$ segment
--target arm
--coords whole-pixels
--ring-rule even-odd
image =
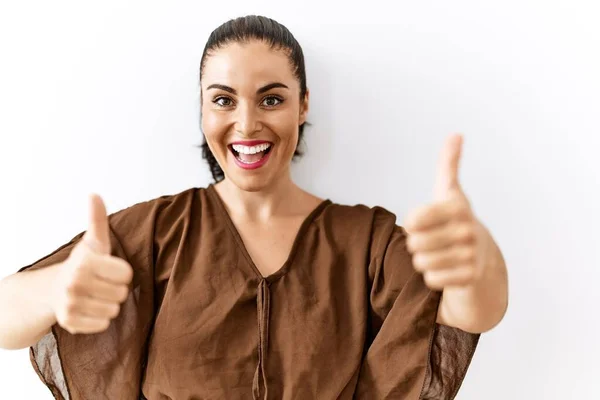
[[[12,350],[26,348],[34,344],[44,336],[56,322],[55,316],[49,304],[52,286],[47,283],[54,280],[60,264],[56,264],[46,268],[18,273],[6,277],[0,281],[0,327],[0,348]]]
[[[369,309],[368,349],[363,362],[356,393],[367,398],[382,398],[388,395],[395,398],[451,399],[455,396],[463,382],[479,340],[479,336],[454,327],[442,326],[435,323],[440,303],[441,291],[431,291],[422,275],[415,271],[411,255],[407,248],[409,237],[403,228],[395,225],[395,220],[381,215],[373,223],[371,258],[368,271],[369,281]]]
[[[443,292],[436,319],[439,324],[455,327],[471,333],[481,333],[491,329],[498,324],[506,312],[508,301],[508,280],[506,266],[500,250],[488,230],[475,215],[470,203],[458,180],[458,166],[462,149],[462,135],[453,135],[448,138],[441,154],[434,193],[434,202],[416,209],[406,218],[405,226],[410,235],[407,246],[412,255],[415,269],[423,274],[426,283],[431,289]]]
[[[19,349],[35,345],[50,329],[56,323],[70,333],[95,333],[104,331],[120,311],[120,304],[128,295],[128,285],[131,281],[133,272],[129,263],[111,255],[110,228],[104,204],[99,196],[91,196],[90,201],[90,228],[50,254],[0,281],[0,324],[3,328],[0,332],[0,347],[7,349]]]

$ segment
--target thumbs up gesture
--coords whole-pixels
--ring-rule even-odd
[[[481,278],[486,267],[485,256],[494,241],[485,228],[475,217],[470,204],[459,183],[458,172],[463,140],[462,135],[455,134],[448,137],[442,151],[439,161],[434,189],[434,199],[431,204],[417,208],[407,215],[404,226],[408,234],[407,247],[413,256],[413,264],[416,270],[422,273],[427,286],[434,290],[442,290],[449,286],[464,287],[475,283]]]
[[[110,323],[120,312],[120,306],[128,296],[128,285],[131,281],[133,276],[132,267],[123,259],[111,256],[110,231],[106,209],[101,197],[92,194],[89,199],[89,227],[82,239],[73,249],[67,259],[60,266],[53,285],[54,293],[51,306],[54,312],[59,325],[72,334],[79,333],[94,333],[101,332],[107,329]]]

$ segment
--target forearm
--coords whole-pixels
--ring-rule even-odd
[[[9,349],[20,349],[28,347],[34,344],[45,335],[56,322],[55,316],[49,304],[52,287],[51,283],[60,265],[60,263],[34,271],[25,271],[8,276],[0,281],[0,332],[0,348]]]
[[[487,265],[481,278],[474,284],[464,287],[447,287],[443,291],[440,307],[440,312],[444,314],[444,318],[448,325],[455,326],[467,332],[480,333],[488,331],[495,327],[503,318],[508,306],[508,275],[505,261],[498,246],[492,241],[493,246],[486,256]]]

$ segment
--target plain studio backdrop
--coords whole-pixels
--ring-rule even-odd
[[[600,264],[599,248],[600,104],[600,14],[593,1],[556,1],[466,2],[334,3],[301,1],[272,4],[241,2],[3,2],[0,8],[0,234],[2,255],[0,273],[3,277],[44,256],[87,227],[87,194],[101,193],[110,213],[147,199],[209,184],[210,177],[200,152],[198,65],[208,34],[226,19],[248,14],[265,14],[288,26],[304,48],[311,99],[310,126],[306,132],[305,157],[293,166],[294,177],[305,188],[340,203],[384,206],[397,214],[400,224],[411,209],[431,201],[436,163],[445,136],[456,131],[466,135],[459,177],[475,211],[499,242],[508,264],[510,279],[510,308],[501,326],[483,335],[459,395],[459,400],[554,399],[599,398],[600,348],[598,344]],[[33,371],[26,350],[0,352],[0,399],[48,399],[52,397]]]

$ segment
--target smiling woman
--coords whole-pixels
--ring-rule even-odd
[[[237,135],[242,143],[266,127],[279,142],[279,159],[271,164],[285,162],[273,168],[285,173],[289,166],[289,150],[295,156],[301,156],[298,148],[305,126],[309,98],[303,52],[293,35],[282,25],[270,19],[259,17],[249,17],[231,21],[217,28],[210,36],[205,46],[200,65],[202,127],[205,139],[202,145],[204,158],[208,161],[214,180],[219,183],[229,171],[220,156],[218,147],[215,141],[218,131],[237,117],[237,125],[229,130]],[[244,74],[240,74],[235,65],[245,65]],[[246,113],[245,118],[239,118],[239,112]],[[266,137],[263,142],[274,145]],[[258,118],[255,112],[259,112],[262,118]]]
[[[481,331],[461,328],[489,324],[449,316],[476,315],[457,298],[479,303],[470,290],[473,233],[464,201],[441,218],[424,211],[410,223],[416,238],[409,243],[407,231],[396,223],[395,215],[381,207],[347,206],[314,196],[295,185],[289,167],[297,151],[310,104],[302,50],[290,31],[274,20],[256,15],[228,21],[210,35],[200,66],[203,151],[216,183],[140,203],[108,216],[100,198],[93,196],[90,205],[90,227],[65,245],[5,280],[5,293],[38,293],[37,302],[23,299],[28,308],[19,313],[0,312],[0,323],[8,327],[0,338],[12,347],[31,345],[31,358],[35,369],[57,399],[250,399],[454,399],[467,371]],[[420,271],[428,271],[433,261],[445,279],[435,279],[436,286],[452,285],[446,314],[441,313],[441,292],[429,287]],[[452,247],[462,244],[456,254],[421,253],[417,272],[410,251],[435,250],[438,243]],[[461,235],[453,228],[444,234],[439,226],[460,215]],[[424,217],[428,219],[435,234],[423,234]],[[457,188],[450,173],[447,188]],[[460,295],[453,294],[460,285],[468,285]],[[481,307],[481,315],[499,315]],[[457,264],[463,275],[451,274]],[[447,162],[457,162],[451,151]],[[18,343],[6,338],[20,336]]]
[[[290,163],[299,143],[301,127],[305,121],[308,110],[308,91],[300,84],[305,79],[298,79],[295,69],[290,68],[290,58],[287,51],[274,50],[274,46],[263,39],[247,38],[243,41],[215,43],[218,51],[207,49],[201,64],[202,116],[202,128],[205,138],[205,155],[213,166],[213,174],[216,181],[221,180],[221,174],[236,186],[248,191],[260,191],[283,182],[282,177],[289,176]],[[258,153],[258,145],[268,146]],[[244,74],[236,66],[244,65]],[[242,151],[232,148],[234,144]]]

